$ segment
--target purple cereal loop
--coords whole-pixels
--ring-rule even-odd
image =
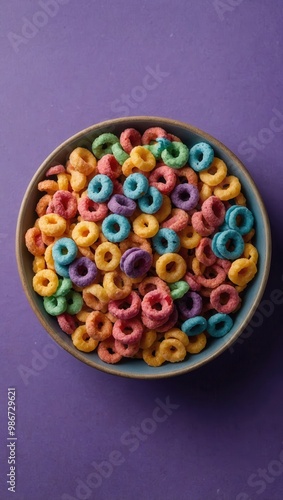
[[[136,205],[135,201],[123,195],[119,194],[114,194],[111,198],[108,203],[108,207],[111,212],[115,214],[122,215],[128,217],[132,216],[134,212],[136,209]]]
[[[97,268],[94,262],[86,257],[82,257],[74,260],[69,267],[69,272],[70,278],[75,285],[81,288],[86,287],[90,285],[95,281],[97,274]]]
[[[188,291],[181,299],[177,299],[175,302],[181,315],[182,319],[188,319],[197,316],[201,313],[202,307],[202,297],[197,293],[193,291]]]
[[[188,211],[196,207],[199,199],[199,193],[198,188],[191,184],[186,183],[184,184],[180,184],[175,187],[171,195],[171,200],[176,207],[184,210]]]
[[[121,270],[128,276],[131,278],[137,278],[147,273],[150,268],[152,264],[152,255],[148,252],[144,250],[140,249],[128,249],[123,255],[121,259],[120,266]]]

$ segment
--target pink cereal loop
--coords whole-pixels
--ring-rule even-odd
[[[190,290],[192,291],[196,291],[197,292],[201,290],[201,284],[199,284],[196,280],[196,276],[189,272],[187,272],[184,277],[185,280],[188,284],[190,286]]]
[[[138,315],[140,311],[141,304],[141,300],[139,296],[136,292],[132,291],[126,298],[118,300],[113,300],[109,301],[108,306],[108,311],[116,317],[116,318],[125,320],[130,319]]]
[[[46,177],[47,177],[60,174],[61,173],[65,173],[66,171],[64,166],[60,164],[49,168],[46,173]]]
[[[225,259],[221,259],[217,258],[216,263],[219,265],[225,270],[226,274],[228,274],[228,272],[232,264],[231,261]]]
[[[63,314],[57,316],[57,320],[60,327],[66,334],[71,335],[73,334],[77,327],[75,320],[73,316],[67,313],[63,313]]]
[[[118,162],[113,154],[105,154],[99,161],[98,159],[97,168],[99,173],[105,175],[106,175],[112,180],[116,179],[121,175],[122,169],[121,165]]]
[[[114,179],[113,182],[113,194],[124,194],[123,189],[123,185],[116,179]]]
[[[203,202],[201,210],[204,218],[208,225],[212,226],[215,228],[221,225],[224,221],[226,211],[223,203],[217,196],[211,196]]]
[[[187,212],[181,209],[177,208],[173,208],[171,211],[170,217],[164,222],[161,225],[162,228],[168,228],[173,230],[176,232],[178,232],[184,229],[189,225],[190,221],[190,217]]]
[[[143,134],[141,140],[143,145],[147,145],[150,144],[151,141],[155,141],[158,138],[168,138],[168,134],[167,133],[163,128],[159,127],[150,127],[152,128],[148,128]]]
[[[141,319],[144,326],[149,329],[151,330],[155,330],[158,328],[162,327],[169,319],[170,315],[166,316],[163,320],[153,320],[148,317],[147,314],[143,313],[141,315]]]
[[[141,296],[144,296],[149,292],[153,290],[161,290],[170,293],[170,289],[169,288],[163,280],[158,277],[157,277],[151,276],[153,277],[146,277],[140,284],[138,288],[138,290]]]
[[[178,178],[182,183],[182,178],[186,180],[186,182],[187,182],[197,187],[198,185],[198,176],[194,170],[190,167],[184,167],[180,169],[177,169],[175,172],[178,177]]]
[[[87,221],[96,222],[102,220],[107,216],[108,210],[107,204],[103,203],[96,203],[86,196],[82,198],[81,198],[78,203],[78,211],[81,216],[83,220]]]
[[[77,200],[70,191],[59,190],[54,193],[52,200],[52,204],[54,208],[53,212],[66,219],[70,219],[76,216],[77,208]]]
[[[169,330],[174,327],[178,319],[178,312],[176,307],[174,304],[173,310],[169,316],[167,321],[161,326],[156,328],[156,331],[159,333],[163,333]]]
[[[206,237],[203,237],[200,242],[196,248],[195,253],[197,260],[207,267],[212,265],[216,263],[217,259],[216,255],[213,252],[211,246],[211,239]]]
[[[142,145],[141,144],[141,135],[136,129],[132,128],[127,128],[121,133],[120,138],[120,143],[125,152],[129,154],[134,147]]]
[[[116,352],[122,356],[127,357],[133,357],[139,350],[140,342],[138,342],[128,345],[123,343],[116,339],[115,340],[115,348]]]
[[[176,175],[173,169],[165,165],[160,165],[152,171],[149,177],[149,184],[154,187],[158,189],[162,194],[168,194],[174,189],[177,180]]]
[[[167,139],[172,142],[174,141],[175,142],[182,142],[180,138],[173,134],[169,133],[167,135]]]
[[[144,314],[148,316],[148,318],[154,321],[161,321],[169,317],[173,310],[173,301],[170,294],[168,294],[162,290],[153,290],[153,291],[146,293],[141,303],[141,307]],[[156,308],[157,304],[159,307],[159,309]]]
[[[118,340],[124,344],[130,345],[140,341],[143,331],[143,326],[141,322],[138,318],[132,318],[131,321],[123,320],[119,319],[114,323],[113,328],[112,334],[114,338]]]
[[[212,290],[210,296],[210,300],[211,304],[216,311],[220,313],[229,314],[235,311],[240,303],[240,299],[239,295],[237,291],[233,286],[227,284],[223,284]],[[223,303],[223,294],[226,301]],[[226,299],[228,295],[228,300]]]
[[[214,231],[215,229],[216,228],[208,224],[204,218],[202,211],[198,211],[193,214],[191,218],[191,223],[195,231],[203,237],[211,235]]]
[[[209,288],[215,288],[224,282],[226,277],[226,273],[223,268],[216,264],[213,265],[206,268],[203,275],[196,276],[196,281],[201,285],[204,287]]]
[[[112,336],[101,342],[98,345],[97,349],[97,353],[100,359],[105,362],[109,364],[113,364],[117,363],[122,359],[122,355],[117,352],[115,348],[115,340]]]

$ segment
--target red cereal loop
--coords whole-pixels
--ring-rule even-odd
[[[71,335],[73,334],[77,327],[76,322],[73,316],[67,313],[63,313],[63,314],[57,316],[57,320],[60,327],[66,334]]]
[[[208,224],[204,218],[202,211],[198,211],[193,214],[191,218],[191,223],[195,231],[203,237],[211,235],[214,231],[215,227]]]
[[[152,171],[149,177],[149,184],[154,187],[158,189],[162,194],[169,194],[174,188],[176,184],[177,178],[175,173],[173,169],[165,165],[160,165]]]
[[[182,142],[180,138],[173,134],[169,133],[167,133],[167,139],[172,142]]]
[[[225,270],[226,274],[228,274],[228,272],[232,264],[231,261],[227,260],[228,259],[223,259],[217,258],[216,263],[219,265]]]
[[[173,307],[173,301],[170,294],[166,294],[166,293],[160,290],[154,290],[147,293],[144,297],[141,303],[141,307],[144,314],[150,319],[154,321],[161,321],[168,317],[172,313]]]
[[[117,363],[122,359],[122,355],[117,352],[115,348],[115,340],[112,336],[99,343],[97,349],[97,353],[100,359],[105,362],[109,364],[113,364]]]
[[[196,291],[197,292],[201,290],[201,284],[197,282],[196,278],[198,278],[192,274],[193,273],[187,272],[184,277],[184,279],[188,284],[190,286],[190,290],[192,291]]]
[[[65,173],[66,171],[64,166],[60,164],[49,168],[46,173],[46,177],[47,177],[60,174],[61,173]]]
[[[114,338],[118,340],[124,344],[130,345],[140,341],[143,331],[143,326],[141,322],[138,318],[132,318],[131,321],[123,320],[119,319],[115,322],[113,326],[113,330],[112,334]]]
[[[146,130],[142,136],[141,142],[142,140],[142,145],[146,145],[150,144],[151,141],[155,141],[158,138],[168,138],[167,132],[162,128],[160,127],[151,127]]]
[[[87,221],[96,222],[102,220],[107,216],[108,210],[107,204],[103,203],[96,203],[86,196],[79,200],[78,205],[78,211],[81,216],[83,220]]]
[[[198,185],[198,176],[194,170],[190,167],[184,167],[180,169],[177,169],[175,172],[178,177],[178,178],[181,183],[183,182],[187,182],[197,187]]]
[[[127,357],[133,357],[139,350],[140,342],[135,343],[128,345],[129,344],[124,344],[118,340],[116,338],[115,340],[115,348],[116,352],[122,356]]]
[[[170,316],[166,316],[161,322],[160,320],[158,321],[150,319],[145,313],[142,313],[141,316],[142,322],[146,328],[150,329],[151,330],[155,330],[163,325],[168,321],[169,317]]]
[[[108,304],[108,311],[119,319],[127,320],[132,318],[138,315],[140,311],[141,305],[141,300],[139,296],[136,292],[132,291],[126,298],[118,300],[111,300]]]
[[[211,239],[206,237],[203,237],[200,242],[196,248],[195,253],[197,260],[207,267],[212,265],[216,263],[217,259],[216,255],[213,252],[211,246]]]
[[[55,192],[52,199],[52,204],[53,212],[57,214],[66,219],[70,219],[76,216],[77,208],[77,200],[73,194],[68,191],[60,190]]]
[[[113,154],[105,154],[99,161],[98,159],[97,168],[99,173],[102,174],[106,175],[112,180],[116,179],[121,175],[122,169],[121,165],[118,162]]]
[[[201,210],[204,218],[207,224],[215,228],[219,226],[224,222],[226,210],[224,205],[222,201],[218,197],[214,196],[211,196],[205,200],[202,205],[202,209]]]
[[[234,312],[237,308],[240,302],[240,298],[238,293],[236,289],[232,286],[227,284],[224,284],[219,286],[212,291],[210,295],[210,301],[212,306],[217,312],[227,314]]]
[[[142,145],[141,144],[141,135],[136,129],[132,128],[127,128],[121,133],[120,138],[120,143],[125,152],[129,154],[134,147]]]
[[[114,179],[113,182],[113,194],[124,194],[123,189],[123,185],[116,179]]]
[[[204,287],[209,288],[215,288],[224,282],[226,277],[226,273],[222,267],[216,264],[213,265],[206,268],[203,274],[195,277],[197,282]]]
[[[173,208],[171,211],[170,217],[160,225],[163,228],[168,228],[173,230],[176,232],[178,232],[184,229],[189,225],[190,221],[190,217],[187,212],[182,209],[177,208]]]
[[[161,290],[169,294],[170,294],[170,290],[166,283],[161,279],[162,278],[151,276],[153,277],[146,277],[139,285],[138,290],[141,296],[145,296],[148,293],[154,290]]]
[[[45,252],[45,246],[42,238],[42,234],[39,228],[33,227],[27,230],[25,234],[25,243],[27,248],[29,252],[35,256],[39,256],[44,254]]]

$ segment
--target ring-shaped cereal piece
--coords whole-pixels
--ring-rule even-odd
[[[159,223],[165,221],[170,214],[171,212],[171,201],[169,197],[170,196],[164,195],[162,197],[163,199],[162,204],[160,208],[154,215]],[[173,226],[172,229],[174,229]]]
[[[45,174],[46,177],[48,177],[60,174],[65,172],[65,168],[62,164],[58,164],[58,165],[53,166],[49,168]]]
[[[93,155],[88,149],[80,147],[76,147],[71,153],[69,158],[70,162],[74,169],[87,176],[96,171],[97,159]]]
[[[184,143],[180,142],[173,141],[170,146],[162,151],[161,156],[164,163],[168,166],[175,169],[179,169],[183,167],[187,164],[189,156],[189,149]]]
[[[108,272],[103,276],[103,286],[109,298],[115,300],[123,299],[128,296],[131,292],[132,288],[132,284],[130,278],[123,273],[119,271],[115,270],[116,271]]]
[[[119,165],[120,166],[124,164],[126,160],[130,158],[130,157],[123,149],[120,143],[119,142],[112,145],[112,152]]]
[[[43,301],[43,305],[45,310],[48,314],[53,316],[57,316],[64,313],[67,309],[67,301],[65,297],[61,296],[56,297],[54,295],[50,296],[44,296]]]
[[[37,187],[39,191],[46,192],[48,193],[46,194],[53,195],[58,189],[58,184],[56,181],[52,180],[44,180],[40,182],[39,182]]]
[[[135,219],[134,220],[132,226],[134,233],[139,236],[143,238],[151,238],[156,235],[159,229],[159,224],[157,220],[153,215],[147,214],[142,214]]]
[[[240,302],[240,299],[238,293],[235,288],[231,285],[223,284],[212,290],[210,296],[210,300],[211,304],[216,311],[220,313],[230,314],[236,310]]]
[[[100,359],[104,362],[110,364],[115,364],[119,362],[122,358],[122,355],[117,352],[115,348],[115,340],[112,336],[99,343],[97,351],[97,353]]]
[[[188,212],[189,211],[195,208],[199,200],[199,193],[197,187],[189,183],[185,184],[180,184],[176,186],[171,194],[171,200],[174,205],[178,208],[182,209]]]
[[[208,267],[204,271],[203,275],[196,276],[195,279],[199,284],[206,288],[215,288],[224,282],[226,278],[226,273],[224,269],[220,266],[216,264],[213,265]]]
[[[149,184],[154,187],[158,189],[160,193],[165,194],[169,194],[174,188],[177,182],[177,178],[175,172],[169,167],[165,165],[161,165],[153,170],[149,177]]]
[[[111,179],[106,175],[98,174],[89,182],[87,192],[89,198],[93,201],[97,203],[102,203],[108,201],[113,191],[113,183]]]
[[[143,174],[137,173],[135,173],[130,175],[125,179],[123,187],[123,191],[125,196],[133,200],[138,200],[136,199],[140,198],[146,194],[148,190],[149,186],[149,184],[147,179]]]
[[[83,288],[93,284],[97,276],[97,269],[96,265],[92,260],[88,258],[83,256],[83,257],[76,259],[70,264],[69,269],[69,274],[70,278],[75,285],[81,288]]]
[[[92,200],[87,196],[85,196],[78,201],[78,211],[84,221],[85,220],[91,222],[97,222],[102,220],[106,217],[108,212],[108,208],[106,204],[102,203],[97,203]]]
[[[187,167],[187,166],[180,169],[174,171],[180,183],[188,183],[194,185],[196,188],[198,185],[198,175],[191,167]]]
[[[204,183],[200,182],[199,184],[198,182],[199,196],[199,203],[202,205],[204,201],[206,201],[211,195],[212,197],[213,190],[211,187]]]
[[[221,225],[224,221],[226,212],[225,207],[223,203],[220,199],[215,196],[211,196],[203,202],[201,209],[204,218],[208,225],[215,228]]]
[[[205,237],[200,240],[200,241],[198,245],[195,250],[195,253],[197,260],[205,266],[210,266],[216,263],[217,258],[213,251],[212,252],[211,243],[211,239],[206,237]]]
[[[56,297],[63,296],[65,296],[71,291],[72,287],[72,283],[71,279],[67,278],[60,278],[59,281],[58,287],[56,291],[53,295]]]
[[[167,253],[171,253],[178,252],[180,245],[180,238],[174,230],[167,228],[161,228],[156,235],[152,238],[152,244],[156,252],[161,255]]]
[[[116,339],[115,340],[115,348],[116,352],[124,357],[131,357],[135,356],[138,352],[140,348],[140,343],[138,342],[128,345],[123,343]]]
[[[110,271],[114,271],[119,265],[121,257],[121,252],[118,246],[112,243],[108,242],[104,242],[99,245],[96,249],[94,258],[97,268],[103,271],[109,272]]]
[[[241,190],[241,184],[238,178],[232,175],[225,177],[223,181],[214,188],[214,195],[218,197],[221,200],[225,201],[229,200],[238,196]]]
[[[184,276],[186,272],[186,263],[184,259],[179,255],[175,253],[169,253],[162,255],[157,259],[156,264],[156,272],[159,277],[168,283],[174,283],[177,281],[181,280]]]
[[[157,334],[158,333],[162,333],[167,332],[167,331],[175,326],[178,320],[178,316],[179,317],[177,308],[174,304],[173,306],[173,309],[171,313],[168,317],[166,321],[161,325],[156,327]]]
[[[74,315],[78,313],[82,309],[83,305],[83,299],[81,293],[74,291],[76,290],[72,290],[65,296],[67,304],[66,312],[69,314]]]
[[[72,335],[76,329],[77,325],[75,320],[73,316],[65,312],[57,316],[57,320],[60,327],[62,331],[68,335]]]
[[[37,272],[33,277],[33,287],[36,292],[37,293],[42,296],[49,296],[53,295],[56,291],[59,285],[59,281],[58,277],[55,272],[50,269],[44,269]]]
[[[162,228],[168,228],[176,232],[179,232],[186,228],[190,221],[190,217],[186,211],[178,208],[173,208],[171,211],[170,217],[162,223]]]
[[[113,328],[112,334],[114,338],[118,340],[124,344],[130,345],[140,341],[143,331],[143,326],[140,320],[136,318],[132,318],[130,322],[126,320],[119,319],[114,323]]]
[[[205,237],[210,235],[215,231],[215,227],[208,224],[205,219],[203,214],[202,211],[194,212],[191,218],[191,223],[194,229],[200,236]]]
[[[27,230],[25,234],[25,243],[28,250],[32,255],[36,256],[40,256],[44,255],[45,251],[45,246],[42,238],[42,234],[40,229],[36,227],[32,227]]]
[[[200,262],[197,258],[198,257],[194,257],[191,262],[191,267],[193,272],[196,276],[203,275],[204,271],[206,266]]]
[[[39,200],[36,206],[35,210],[39,218],[40,217],[46,214],[46,211],[52,199],[52,196],[48,194],[44,194]]]
[[[233,229],[237,231],[242,235],[249,233],[253,226],[254,222],[254,217],[251,211],[247,207],[234,205],[228,209],[225,216],[225,220],[228,225],[230,229]]]
[[[168,134],[167,133],[163,128],[159,127],[151,127],[147,129],[146,130],[142,136],[141,141],[143,145],[147,145],[151,143],[152,141],[156,141],[157,138],[168,138]]]
[[[137,168],[132,161],[131,157],[130,157],[123,163],[122,168],[122,174],[126,177],[134,173],[140,173],[140,169]],[[147,176],[148,174],[149,173],[143,172],[143,175]]]
[[[99,173],[107,176],[112,180],[116,179],[121,175],[122,169],[119,163],[113,154],[106,154],[100,159],[99,160],[97,164],[97,169]]]
[[[183,343],[179,340],[175,338],[169,338],[162,341],[161,342],[159,348],[159,352],[162,357],[167,361],[173,363],[182,361],[185,359],[187,352],[185,347]]]
[[[43,255],[38,255],[34,256],[32,267],[34,274],[38,273],[37,272],[46,268],[46,264],[45,259]]]
[[[180,299],[181,298],[188,292],[190,288],[189,284],[185,281],[177,281],[177,282],[169,284],[169,287],[172,300]]]
[[[138,205],[141,211],[148,214],[153,214],[157,212],[161,207],[162,205],[163,199],[162,195],[156,187],[150,186],[147,191],[145,195],[144,195],[138,199]]]
[[[209,318],[207,322],[207,332],[213,337],[219,338],[222,337],[228,333],[231,329],[233,325],[233,321],[231,317],[227,314],[220,313],[216,313]]]
[[[188,284],[189,285],[191,290],[194,291],[200,291],[202,287],[201,284],[196,281],[197,280],[197,276],[194,276],[192,273],[188,272],[187,272],[184,277],[184,279]]]
[[[92,244],[96,242],[99,236],[99,228],[95,222],[86,221],[82,221],[77,223],[73,229],[71,235],[72,233],[72,238],[78,246],[83,247],[88,247],[92,245]]]
[[[158,367],[162,365],[165,361],[164,357],[161,354],[159,349],[160,347],[160,343],[159,341],[155,341],[150,347],[143,349],[142,354],[143,360],[150,366],[154,367]]]
[[[185,320],[197,316],[201,313],[203,303],[201,295],[199,293],[192,291],[188,291],[184,296],[176,301],[176,304],[182,319]]]
[[[202,351],[205,347],[207,343],[207,338],[205,334],[206,333],[199,333],[201,334],[191,337],[189,337],[189,342],[187,346],[186,347],[187,352],[191,354],[197,354]]]
[[[156,331],[152,330],[148,330],[144,332],[143,333],[140,342],[140,348],[142,349],[146,349],[150,347],[157,339],[157,335]]]
[[[120,138],[120,143],[125,152],[129,154],[134,147],[141,145],[141,136],[140,132],[133,128],[127,128],[121,133]]]
[[[137,206],[135,201],[123,195],[119,194],[114,194],[110,199],[108,203],[108,207],[111,212],[115,214],[121,215],[127,217],[129,217],[133,215],[135,211]]]
[[[192,249],[197,247],[201,240],[201,236],[195,229],[192,225],[188,225],[188,226],[179,232],[180,242],[181,242],[181,246],[187,249]]]
[[[117,136],[111,133],[104,133],[100,135],[93,141],[92,146],[92,151],[95,157],[99,159],[103,157],[106,154],[112,154],[112,145],[118,142],[119,142],[119,140]]]
[[[186,348],[189,343],[189,338],[183,331],[178,328],[172,328],[165,333],[164,336],[165,339],[176,339],[182,343],[185,347]]]
[[[255,263],[251,259],[245,258],[240,258],[233,261],[228,273],[228,277],[230,281],[237,285],[241,287],[244,286],[252,280],[257,272],[257,268]]]
[[[138,289],[141,296],[143,297],[148,293],[154,290],[161,290],[168,294],[170,293],[170,290],[167,284],[161,279],[156,276],[147,276],[147,277],[143,279],[143,281],[139,284]]]
[[[145,238],[143,238],[132,232],[130,232],[127,239],[123,241],[119,244],[121,252],[123,253],[130,248],[137,247],[146,251],[151,254],[152,254],[152,250],[150,242]]]
[[[250,243],[245,243],[243,255],[243,257],[249,259],[253,261],[255,265],[257,264],[258,260],[258,252],[255,246]]]
[[[123,216],[115,214],[111,214],[104,219],[102,223],[102,231],[104,235],[110,242],[115,243],[121,242],[127,238],[130,232],[131,226],[127,218]]]
[[[78,250],[77,244],[71,238],[63,237],[56,241],[52,247],[52,254],[54,261],[60,264],[65,266],[70,264],[76,257]]]
[[[70,219],[74,218],[77,212],[77,201],[71,192],[63,190],[59,190],[53,195],[52,202],[52,211],[57,214],[66,219]]]
[[[189,152],[189,163],[195,172],[200,172],[209,168],[214,158],[214,151],[212,147],[207,143],[199,142],[192,147]]]
[[[38,221],[39,229],[40,229],[42,233],[46,234],[47,236],[58,237],[62,236],[66,229],[67,225],[66,220],[62,217],[56,214],[50,213],[51,214],[46,214],[40,217]]]
[[[86,326],[84,325],[79,325],[71,336],[74,346],[79,350],[83,352],[91,352],[95,350],[99,342],[89,337],[86,330]]]
[[[154,156],[149,150],[142,146],[137,146],[132,149],[130,153],[130,157],[134,165],[140,170],[146,172],[153,170],[156,165],[156,160]]]
[[[106,291],[102,286],[98,284],[93,284],[95,285],[91,285],[88,287],[84,288],[82,293],[85,304],[89,307],[94,310],[98,310],[103,312],[107,307],[108,301],[109,303],[109,298]]]
[[[199,178],[200,176],[201,181],[209,186],[214,187],[220,184],[225,178],[227,174],[227,167],[223,160],[220,159],[216,157],[214,157],[213,161],[209,168],[206,170],[199,173]]]
[[[154,290],[147,293],[143,298],[141,304],[141,308],[144,314],[148,315],[148,318],[154,321],[163,321],[165,317],[167,319],[172,312],[173,308],[173,301],[170,294],[166,294],[166,293],[160,290]]]
[[[141,300],[139,296],[136,292],[132,291],[128,296],[123,299],[119,300],[114,300],[109,301],[108,307],[108,311],[116,317],[116,318],[126,320],[130,319],[138,315],[140,311],[141,305]]]
[[[99,341],[104,341],[112,335],[112,329],[113,327],[111,321],[102,312],[98,311],[92,311],[88,316],[86,320],[86,330],[89,336],[93,339]]]
[[[224,259],[233,260],[239,258],[242,254],[244,250],[244,242],[241,234],[237,231],[230,229],[218,233],[214,236],[212,242],[215,237],[215,245],[217,249],[218,254]]]
[[[181,326],[181,330],[189,336],[193,336],[198,335],[206,330],[207,326],[207,320],[202,316],[194,316],[194,317],[187,319]]]
[[[128,276],[133,279],[141,277],[148,272],[152,264],[152,254],[146,251],[139,248],[132,248],[127,250],[123,255],[120,262],[120,267],[123,272]]]

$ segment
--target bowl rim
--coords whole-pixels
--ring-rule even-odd
[[[265,290],[269,275],[271,260],[272,245],[270,223],[268,215],[261,195],[251,175],[239,158],[225,145],[220,141],[206,132],[188,123],[166,117],[150,116],[129,116],[111,119],[96,123],[74,134],[59,145],[47,156],[36,170],[29,183],[26,189],[19,209],[16,227],[15,244],[17,267],[23,289],[30,305],[35,314],[44,328],[56,343],[70,354],[91,367],[112,375],[120,376],[128,378],[141,379],[148,379],[167,378],[179,375],[183,375],[198,368],[205,365],[216,358],[229,348],[238,338],[249,323],[259,304]],[[189,366],[182,366],[179,363],[177,370],[164,373],[147,373],[125,372],[119,370],[119,365],[112,365],[108,364],[102,365],[97,364],[93,359],[85,357],[79,350],[75,351],[65,342],[63,338],[57,337],[53,330],[42,315],[30,294],[24,271],[23,255],[21,251],[22,242],[20,237],[21,229],[21,224],[27,204],[29,191],[38,175],[39,172],[43,172],[49,163],[55,156],[72,143],[89,135],[101,129],[109,127],[114,127],[131,122],[131,127],[138,126],[143,121],[150,121],[151,126],[176,126],[184,129],[188,132],[198,135],[208,142],[215,145],[225,153],[239,169],[243,171],[252,187],[256,201],[263,215],[263,219],[261,223],[264,227],[264,231],[266,247],[266,254],[265,267],[263,271],[263,276],[255,296],[255,299],[244,321],[244,325],[238,328],[239,332],[235,332],[235,335],[226,342],[215,352],[210,353],[205,359],[200,360]]]

